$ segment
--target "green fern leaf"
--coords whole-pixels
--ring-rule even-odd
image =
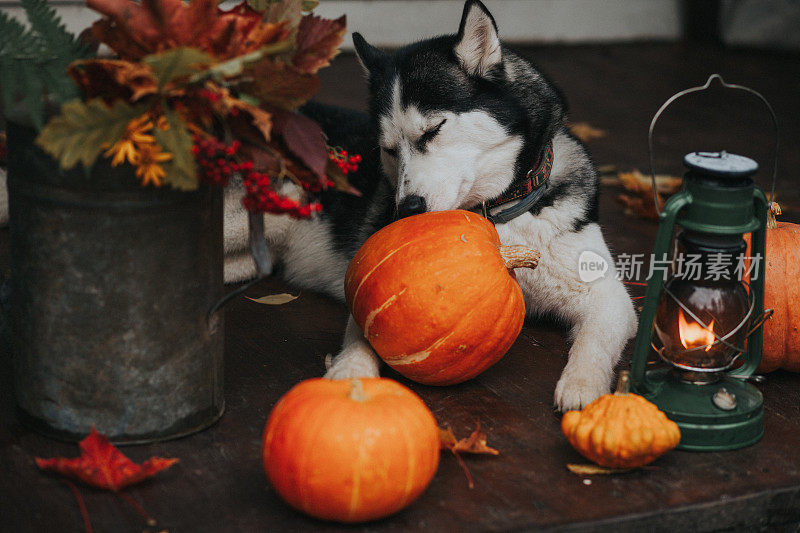
[[[53,8],[47,4],[47,0],[21,0],[30,24],[30,30],[5,13],[0,12],[0,99],[6,113],[10,112],[19,98],[23,99],[34,125],[41,128],[46,100],[58,104],[74,98],[78,91],[65,71],[71,61],[91,56],[90,51],[68,32]]]
[[[0,57],[7,57],[11,58],[26,55],[32,55],[36,52],[37,46],[37,39],[35,35],[29,31],[19,22],[0,10]]]
[[[53,7],[47,4],[47,0],[21,0],[22,5],[31,24],[32,30],[40,36],[44,51],[52,54],[56,57],[67,59],[67,64],[73,60],[85,56],[88,52],[86,47],[78,42],[72,33],[67,31],[65,26],[61,21]]]

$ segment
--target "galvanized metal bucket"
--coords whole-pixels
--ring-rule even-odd
[[[223,293],[222,216],[221,190],[205,187],[190,193],[142,187],[128,168],[112,168],[99,162],[89,175],[80,170],[62,173],[55,162],[33,145],[34,131],[11,123],[8,128],[8,178],[12,267],[11,317],[15,394],[21,421],[48,435],[73,440],[83,438],[93,426],[117,443],[136,443],[175,438],[200,430],[214,423],[223,412],[223,327],[216,313],[207,320],[207,313]]]

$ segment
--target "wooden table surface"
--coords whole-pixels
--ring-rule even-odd
[[[316,521],[288,508],[268,485],[260,463],[262,429],[271,408],[294,383],[323,374],[325,354],[338,351],[347,313],[341,304],[311,292],[302,292],[297,300],[280,307],[263,306],[239,297],[226,309],[226,413],[218,424],[203,432],[180,440],[123,449],[136,462],[154,455],[180,458],[180,463],[150,480],[125,491],[159,521],[150,528],[132,506],[115,495],[80,486],[95,531],[328,531],[339,530],[386,531],[631,530],[663,531],[747,529],[794,530],[800,522],[800,376],[781,372],[770,374],[764,385],[766,434],[761,442],[747,449],[720,453],[671,452],[647,468],[612,476],[577,476],[566,470],[566,463],[585,463],[559,432],[560,415],[552,410],[553,391],[569,347],[563,327],[529,320],[511,350],[499,363],[469,383],[443,388],[414,385],[386,368],[383,373],[408,385],[424,399],[442,425],[450,424],[458,436],[467,436],[479,421],[489,435],[489,444],[501,450],[499,457],[468,457],[466,461],[476,484],[471,490],[454,457],[445,452],[429,490],[407,509],[382,521],[350,527]],[[800,161],[796,140],[800,135],[800,62],[798,56],[666,45],[524,48],[524,52],[559,82],[570,98],[573,122],[586,122],[608,131],[608,136],[589,144],[598,164],[647,169],[646,132],[651,114],[675,91],[704,81],[708,72],[721,71],[729,81],[749,84],[769,97],[780,116],[784,141],[778,199],[784,201],[789,221],[798,221],[797,169]],[[0,355],[0,531],[83,531],[81,516],[71,490],[56,477],[37,471],[33,456],[77,455],[77,445],[48,440],[19,425],[14,414],[8,353]],[[704,97],[667,117],[658,143],[660,172],[679,173],[682,154],[691,150],[726,149],[768,161],[771,148],[769,124],[758,108],[734,97],[732,104]],[[646,253],[653,242],[655,223],[625,217],[615,202],[616,187],[603,187],[601,221],[614,253]],[[363,108],[365,91],[354,57],[343,55],[324,74],[321,100]],[[251,296],[294,291],[279,280],[270,280],[248,291]],[[7,267],[7,232],[0,235],[0,266]]]

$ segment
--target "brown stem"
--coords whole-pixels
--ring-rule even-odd
[[[615,393],[617,395],[627,395],[630,391],[630,374],[628,370],[623,370],[620,374],[618,379],[617,386]]]
[[[499,252],[505,264],[506,268],[510,270],[517,268],[536,268],[541,254],[537,251],[522,245],[500,245]]]
[[[132,506],[137,512],[146,522],[148,527],[154,527],[157,525],[157,521],[152,517],[147,512],[134,498],[127,494],[122,492],[115,493],[123,500]]]
[[[75,497],[77,501],[84,526],[85,533],[93,533],[93,530],[87,508],[83,499],[77,487],[71,482],[65,479],[62,481],[64,481],[70,489]]]
[[[782,214],[780,206],[777,202],[771,202],[769,206],[769,210],[767,212],[767,229],[773,229],[777,228],[777,223],[776,216]]]
[[[456,450],[452,449],[450,450],[456,458],[466,477],[468,482],[468,489],[474,489],[474,482],[470,472],[467,466],[460,455]]]
[[[367,397],[363,387],[362,381],[357,378],[351,380],[351,387],[349,397],[351,399],[362,403],[367,401]]]

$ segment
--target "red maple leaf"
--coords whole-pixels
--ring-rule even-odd
[[[34,458],[39,469],[55,471],[63,475],[83,482],[91,486],[116,492],[125,487],[142,481],[167,468],[179,461],[175,458],[163,458],[153,457],[141,464],[134,463],[109,442],[107,438],[92,428],[91,434],[79,443],[81,451],[81,456],[76,458],[68,458],[58,457],[46,459]]]

